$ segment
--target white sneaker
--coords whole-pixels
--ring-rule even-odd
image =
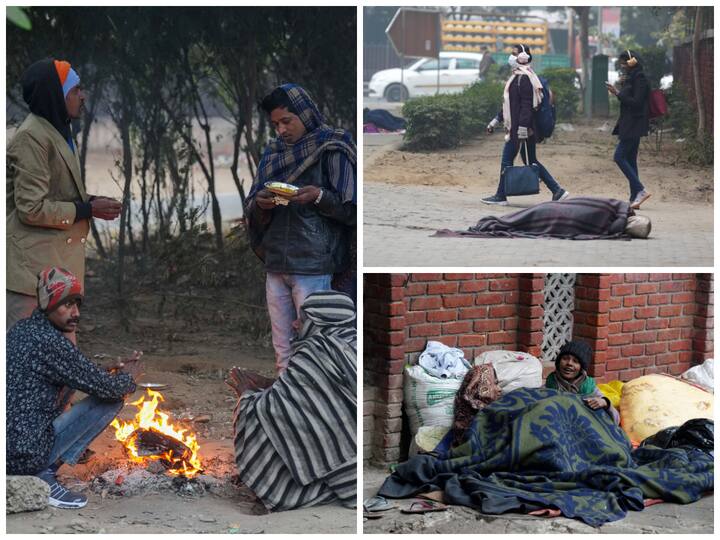
[[[638,193],[635,199],[631,204],[631,208],[635,209],[639,209],[642,203],[643,203],[652,196],[650,193],[644,190]]]

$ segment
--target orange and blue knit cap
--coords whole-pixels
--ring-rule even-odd
[[[69,91],[80,83],[80,79],[79,76],[71,66],[69,62],[60,60],[54,60],[55,68],[60,80],[64,96],[66,98]]]
[[[56,267],[49,267],[38,273],[37,293],[38,305],[40,309],[46,313],[50,313],[59,307],[59,306],[72,300],[82,300],[83,296],[82,286],[76,276],[70,272],[62,268]]]

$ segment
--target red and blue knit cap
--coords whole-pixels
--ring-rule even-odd
[[[82,286],[76,276],[70,272],[62,268],[56,267],[49,267],[38,273],[37,296],[39,308],[43,311],[48,314],[55,310],[61,305],[72,300],[82,300],[83,296]]]
[[[80,79],[79,76],[71,66],[69,62],[60,60],[54,60],[55,68],[58,74],[63,91],[63,96],[66,97],[69,91],[80,83]]]

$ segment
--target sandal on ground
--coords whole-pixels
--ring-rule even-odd
[[[380,512],[389,510],[396,507],[393,503],[391,503],[381,496],[374,496],[367,499],[363,502],[363,507],[364,511],[369,512]]]
[[[405,514],[426,514],[424,513],[443,511],[447,510],[447,506],[441,503],[435,501],[427,500],[420,500],[412,503],[409,508],[403,509],[400,511]]]

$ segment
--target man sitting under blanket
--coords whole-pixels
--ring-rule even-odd
[[[235,458],[241,481],[252,490],[269,510],[280,511],[323,504],[336,500],[349,507],[356,505],[356,415],[357,407],[356,384],[356,337],[354,304],[348,295],[331,291],[311,293],[301,307],[301,329],[293,347],[288,367],[276,381],[234,367],[227,382],[240,397],[235,411],[234,430]]]

